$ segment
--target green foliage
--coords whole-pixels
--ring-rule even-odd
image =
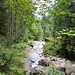
[[[46,73],[45,71],[45,73],[38,70],[35,71],[30,73],[29,75],[66,75],[64,73],[57,69],[56,68],[54,65],[50,65],[50,66],[45,68]]]
[[[7,19],[6,10],[4,10],[8,7],[4,6],[7,4],[5,4],[5,0],[1,0],[0,3],[0,34],[5,35],[6,35],[7,29],[6,25]]]
[[[44,51],[48,54],[55,54],[54,47],[54,43],[48,42],[47,42],[44,47]]]
[[[22,75],[23,72],[23,70],[22,70],[22,61],[23,61],[23,55],[25,54],[25,51],[23,49],[24,46],[21,45],[19,46],[18,44],[16,45],[14,44],[14,46],[13,45],[10,48],[6,47],[6,38],[3,37],[2,36],[0,36],[0,40],[1,42],[0,42],[0,75]],[[17,47],[16,47],[17,46]]]
[[[0,71],[0,75],[5,75],[5,73],[1,73]]]
[[[41,24],[39,20],[36,20],[32,25],[32,27],[30,29],[31,32],[29,32],[29,38],[35,40],[42,40],[43,38],[43,30]]]
[[[12,0],[8,0],[4,1],[4,0],[0,2],[1,5],[0,6],[1,10],[0,11],[1,12],[0,17],[0,22],[1,20],[0,25],[1,23],[0,29],[1,27],[0,33],[4,35],[6,35],[6,36],[8,40],[7,39],[8,43],[8,47],[9,46],[14,43],[20,43],[18,42],[28,41],[29,35],[29,34],[31,31],[32,26],[33,28],[32,23],[35,22],[34,13],[33,15],[34,9],[35,9],[33,3],[32,5],[32,0],[28,1],[29,0],[17,0],[19,1]]]
[[[40,23],[38,23],[37,28],[38,29],[37,36],[36,35],[37,40],[42,40],[43,36],[43,31],[42,27]]]
[[[48,15],[46,16],[44,16],[44,22],[48,24],[45,25],[48,25],[49,23],[50,29],[50,34],[51,32],[50,37],[52,37],[52,40],[51,38],[47,38],[45,39],[51,42],[45,46],[46,52],[47,50],[49,54],[49,51],[51,54],[51,51],[50,50],[54,50],[55,50],[55,47],[57,51],[58,48],[58,53],[61,53],[59,54],[63,55],[68,58],[73,58],[75,55],[75,45],[74,41],[75,43],[74,37],[75,39],[75,8],[74,10],[75,6],[75,1],[73,0],[57,0],[59,1],[55,1],[54,5],[53,3],[50,9],[48,11]],[[50,43],[54,42],[54,46]],[[58,45],[58,47],[57,49],[56,45]],[[57,40],[58,36],[60,38],[58,39]],[[56,43],[56,42],[59,42],[58,43]],[[49,48],[51,49],[49,50]],[[58,44],[59,43],[61,43],[59,44]],[[60,42],[57,41],[60,40],[58,41]]]
[[[75,52],[75,41],[74,43],[75,39],[74,40],[75,36],[75,28],[68,28],[70,29],[67,28],[65,29],[63,29],[63,30],[59,32],[59,36],[63,37],[61,39],[62,44],[59,50],[59,53],[63,56],[68,58],[72,60],[74,60]]]
[[[51,42],[46,42],[46,44],[44,46],[44,51],[48,54],[56,55],[57,54],[57,50],[60,48],[62,43],[61,42],[57,40],[56,41],[52,40],[55,38],[49,38],[48,40]]]
[[[24,42],[24,41],[27,42],[29,42],[27,41],[35,38],[37,37],[40,41],[41,40],[43,36],[43,32],[40,22],[37,22],[35,19],[34,14],[35,8],[32,2],[32,0],[27,1],[29,0],[17,0],[19,1],[12,0],[8,0],[4,1],[4,0],[0,2],[1,6],[0,4],[1,11],[0,12],[1,12],[0,17],[0,22],[1,20],[0,25],[1,23],[0,29],[1,27],[0,33],[4,35],[6,35],[7,39],[7,43],[9,47],[10,45],[15,43]],[[40,32],[39,30],[40,28]]]
[[[49,22],[50,22],[49,17],[44,15],[41,21],[41,27],[42,25],[44,39],[46,38],[44,37],[50,37],[51,35],[51,26]]]
[[[45,70],[47,70],[49,72],[45,75],[65,75],[65,74],[57,69],[55,69],[57,68],[53,65],[48,66],[51,68]]]
[[[57,42],[55,41],[57,40],[52,37],[48,37],[50,38],[45,38],[45,40],[47,40],[51,42]]]
[[[27,44],[26,42],[21,42],[23,43],[13,44],[12,43],[11,48],[15,48],[20,49],[24,48]]]
[[[62,31],[59,32],[63,35],[71,36],[74,37],[75,35],[75,28],[74,27],[72,28],[67,29],[67,28],[62,30]]]

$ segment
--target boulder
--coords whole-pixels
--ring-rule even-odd
[[[75,75],[75,73],[71,73],[71,75]]]
[[[66,72],[65,70],[66,75],[71,75],[72,71],[72,69],[70,68],[66,68]]]
[[[74,72],[75,74],[75,65],[74,63],[71,67],[73,73]]]
[[[51,61],[49,57],[46,57],[46,58],[39,61],[38,60],[39,65],[45,66],[49,66],[51,63]]]

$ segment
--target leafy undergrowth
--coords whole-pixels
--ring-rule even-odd
[[[44,54],[57,55],[61,56],[62,57],[66,58],[70,60],[75,61],[75,57],[74,59],[75,55],[75,41],[74,43],[75,39],[75,36],[73,35],[70,36],[70,34],[67,34],[71,32],[63,32],[62,35],[63,33],[63,37],[59,38],[54,38],[56,39],[52,38],[46,38],[46,44],[44,46]]]
[[[51,65],[50,64],[49,68],[45,68],[46,73],[45,71],[45,73],[39,70],[37,70],[33,72],[32,72],[28,75],[66,75],[64,73],[57,69],[56,68],[55,66]]]
[[[59,42],[54,42],[56,43],[52,42],[46,42],[46,44],[44,46],[44,53],[52,55],[56,55],[57,54],[57,50],[61,47],[61,43]]]
[[[46,43],[44,46],[44,53],[52,55],[56,55],[57,54],[57,50],[61,47],[61,43],[62,44],[60,40],[62,38],[56,38],[50,37],[45,39]]]
[[[7,42],[7,39],[5,37],[1,36],[0,37],[0,75],[23,75],[22,62],[23,58],[24,59],[23,55],[24,57],[25,51],[22,49],[25,47],[26,43],[24,43],[14,44],[9,47],[6,46]]]
[[[48,54],[55,54],[55,52],[54,48],[53,43],[47,42],[44,46],[44,52],[46,52]]]
[[[54,65],[50,65],[48,69],[45,69],[49,72],[46,74],[43,75],[66,75],[64,73],[57,69]]]

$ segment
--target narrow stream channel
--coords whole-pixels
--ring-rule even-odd
[[[25,51],[26,49],[26,53],[24,62],[23,67],[26,72],[27,70],[27,73],[29,73],[34,70],[39,70],[44,71],[44,66],[38,65],[38,61],[43,60],[41,59],[45,59],[46,58],[42,55],[43,51],[43,47],[45,43],[46,42],[42,42],[34,41],[34,42],[28,45],[27,44]]]

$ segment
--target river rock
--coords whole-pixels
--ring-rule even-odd
[[[51,61],[49,57],[46,57],[45,59],[38,61],[39,65],[48,66],[51,64]]]
[[[50,57],[51,61],[57,61],[57,58],[55,57]]]
[[[65,61],[66,65],[65,64],[66,68],[70,68],[72,65],[71,61],[67,60]]]
[[[34,46],[32,42],[27,44],[30,46],[33,47]]]
[[[75,73],[71,73],[71,75],[75,75]]]
[[[75,73],[75,65],[74,63],[71,67],[73,72]]]
[[[66,68],[66,73],[65,71],[66,75],[71,75],[72,71],[72,69],[70,68]]]

